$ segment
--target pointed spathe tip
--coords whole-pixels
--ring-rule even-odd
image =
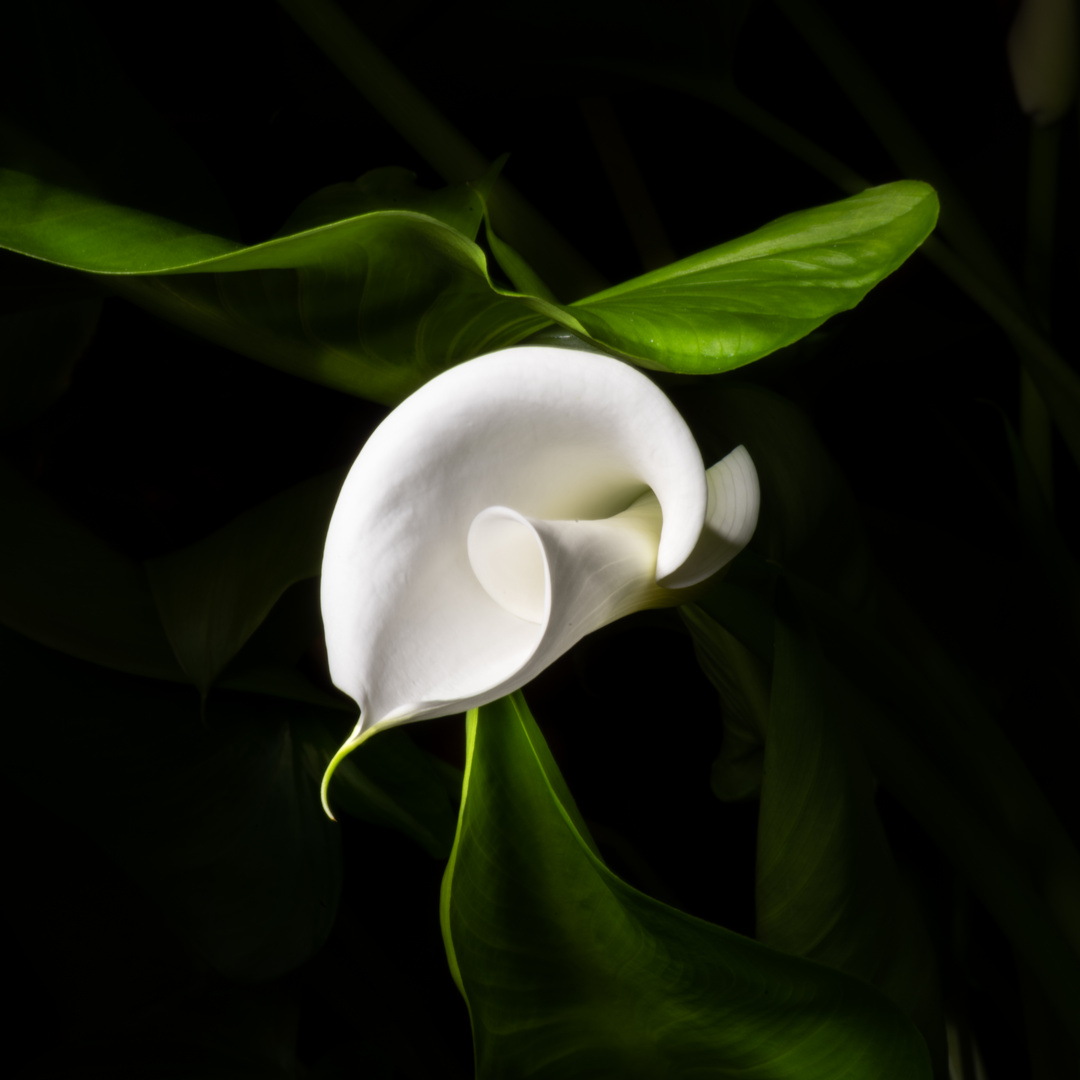
[[[373,726],[354,733],[336,752],[325,770],[320,789],[321,803],[325,813],[333,821],[337,820],[330,808],[328,797],[328,790],[330,781],[340,762],[370,737],[378,728]]]

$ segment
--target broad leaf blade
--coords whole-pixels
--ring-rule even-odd
[[[916,181],[901,181],[871,189],[839,202],[787,215],[751,233],[574,303],[569,309],[596,340],[649,367],[687,373],[713,373],[741,367],[803,337],[833,315],[852,308],[879,282],[895,270],[928,237],[937,219],[938,203],[932,187]]]
[[[470,714],[466,781],[455,849],[444,880],[442,918],[450,965],[472,1012],[478,1077],[590,1078],[605,1075],[628,1077],[800,1077],[928,1078],[926,1046],[903,1015],[875,991],[839,973],[783,954],[663,905],[627,886],[602,864],[520,693]]]
[[[246,248],[172,220],[114,205],[103,199],[14,169],[0,170],[0,199],[7,207],[0,246],[85,272],[106,275],[111,288],[151,311],[237,351],[309,379],[382,402],[394,404],[442,369],[471,357],[510,346],[553,322],[593,344],[649,367],[689,373],[714,373],[747,364],[803,336],[832,315],[852,307],[921,243],[936,221],[937,204],[932,189],[913,181],[886,185],[847,200],[785,217],[751,234],[568,306],[555,304],[529,269],[496,241],[517,282],[545,295],[524,295],[500,290],[491,283],[484,254],[460,226],[460,207],[445,220],[410,209],[379,209],[327,223],[332,212],[370,204],[347,193],[298,211],[299,230]]]

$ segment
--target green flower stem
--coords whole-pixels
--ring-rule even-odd
[[[1046,127],[1032,125],[1030,134],[1027,211],[1027,240],[1025,279],[1033,311],[1042,331],[1049,336],[1060,136],[1060,122]],[[1049,410],[1026,369],[1020,374],[1020,437],[1048,506],[1053,507],[1054,497],[1051,424]]]
[[[424,96],[330,0],[279,0],[280,4],[338,68],[399,133],[449,184],[477,180],[488,172],[490,163]],[[517,249],[564,301],[575,300],[607,287],[603,277],[512,186],[501,180],[491,199],[495,229],[506,242]]]

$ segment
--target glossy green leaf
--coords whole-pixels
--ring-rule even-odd
[[[184,223],[108,203],[100,198],[11,169],[0,169],[0,203],[5,209],[0,245],[56,264],[107,276],[106,286],[158,315],[238,352],[313,381],[385,403],[395,403],[450,364],[509,345],[549,322],[554,309],[544,301],[501,294],[488,281],[485,256],[470,237],[432,212],[463,225],[480,201],[468,188],[457,189],[470,203],[437,192],[426,200],[424,214],[413,209],[380,209],[324,224],[327,213],[380,202],[400,205],[398,188],[378,176],[371,191],[359,180],[359,190],[314,197],[298,210],[293,222],[302,229],[249,247],[191,228]],[[424,202],[409,195],[404,204]]]
[[[937,220],[938,202],[932,187],[916,181],[902,181],[873,188],[835,203],[787,215],[743,237],[666,266],[573,304],[570,309],[596,340],[647,366],[687,373],[713,373],[743,366],[803,337],[833,315],[854,307],[876,284],[895,270],[928,236]]]
[[[876,784],[856,735],[827,704],[820,669],[822,661],[785,591],[781,593],[782,617],[777,618],[772,681],[765,745],[759,820],[756,887],[757,935],[762,942],[858,977],[885,993],[918,1024],[931,1050],[937,1076],[945,1075],[944,1021],[934,955],[914,899],[901,878],[874,803]]]
[[[471,1010],[478,1078],[552,1077],[561,1080],[598,1077],[800,1077],[928,1078],[927,1050],[913,1025],[879,993],[844,974],[789,956],[663,905],[626,885],[605,867],[520,693],[469,714],[467,770],[457,837],[444,881],[442,907],[443,932],[452,972]]]
[[[41,643],[79,658],[129,673],[183,682],[184,678],[159,621],[148,579],[140,566],[83,527],[4,460],[0,459],[0,501],[5,507],[4,527],[0,531],[0,622]]]
[[[345,474],[335,471],[299,484],[234,519],[231,523],[195,544],[171,554],[148,562],[146,568],[163,626],[177,658],[186,675],[204,697],[215,678],[244,645],[290,585],[319,574],[326,531]]]
[[[42,647],[5,628],[0,635],[0,667],[4,689],[4,764],[9,782],[17,783],[76,827],[84,830],[152,896],[185,943],[225,976],[245,980],[266,979],[300,965],[321,946],[333,922],[340,885],[339,833],[320,810],[317,769],[307,766],[310,707],[264,698],[230,696],[213,702],[204,722],[191,689],[120,675]]]
[[[292,219],[289,233],[246,248],[173,220],[126,208],[16,169],[0,169],[0,201],[6,208],[0,244],[16,252],[105,276],[111,288],[149,310],[237,351],[306,378],[385,403],[397,402],[433,375],[456,362],[514,344],[551,322],[639,364],[681,372],[717,372],[744,365],[804,335],[833,314],[853,306],[922,242],[936,218],[936,198],[927,186],[905,181],[781,219],[749,235],[568,306],[554,304],[544,286],[510,249],[495,243],[515,282],[545,295],[502,292],[490,282],[485,255],[470,237],[481,193],[466,191],[466,204],[438,192],[425,201],[410,190],[400,197],[382,171],[368,194],[344,184],[312,198]],[[364,212],[330,222],[326,218],[360,209]]]

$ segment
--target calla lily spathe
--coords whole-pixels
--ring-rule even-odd
[[[587,352],[527,345],[488,355],[452,368],[426,384],[391,413],[368,440],[345,481],[329,526],[322,571],[322,607],[331,677],[361,708],[359,724],[327,770],[322,793],[337,762],[373,732],[398,724],[465,711],[520,688],[588,633],[631,612],[682,601],[685,591],[715,573],[746,545],[756,525],[760,497],[756,471],[743,446],[706,471],[692,433],[671,402],[643,373],[618,360]]]

